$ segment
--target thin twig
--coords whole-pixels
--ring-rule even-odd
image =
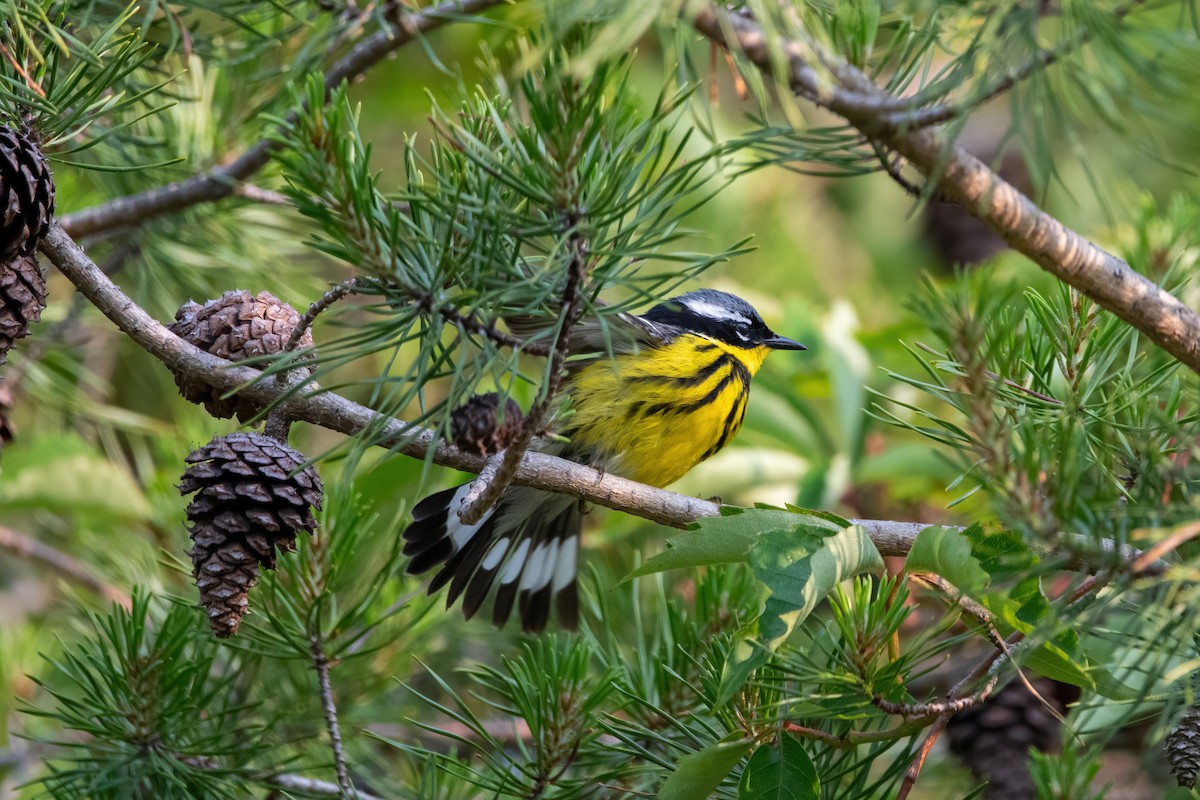
[[[1007,643],[995,625],[991,612],[983,606],[963,594],[946,579],[938,575],[910,573],[910,579],[924,583],[950,597],[954,607],[961,609],[979,622],[984,629],[988,638],[997,649],[1014,664],[1013,655]],[[1026,675],[1024,671],[1018,667],[1017,672],[1018,679],[1033,696],[1046,707],[1047,711],[1062,722],[1064,718],[1053,705],[1043,698]]]
[[[280,774],[271,777],[267,782],[281,789],[312,794],[345,797],[346,793],[339,785],[316,779],[289,774]],[[354,796],[361,800],[383,800],[377,796],[355,789]]]
[[[535,434],[543,428],[558,398],[558,393],[564,373],[571,332],[582,313],[581,299],[587,276],[587,242],[577,230],[578,219],[570,219],[567,224],[572,230],[569,236],[570,260],[563,294],[559,329],[552,354],[546,383],[538,400],[526,415],[521,431],[503,452],[503,458],[490,477],[481,473],[468,491],[472,501],[465,498],[458,511],[460,520],[465,524],[476,524],[499,501],[516,475],[517,469]]]
[[[358,278],[350,278],[336,284],[323,294],[321,298],[313,302],[305,313],[300,319],[283,348],[284,352],[291,352],[296,348],[306,332],[310,329],[318,316],[339,301],[353,292],[358,285]]]
[[[548,356],[551,352],[550,346],[544,342],[528,342],[500,331],[493,322],[485,322],[473,314],[464,314],[448,306],[441,306],[436,311],[445,321],[466,331],[489,339],[499,345],[513,348],[529,355],[540,356]]]
[[[342,797],[354,797],[356,793],[349,777],[343,746],[337,710],[334,700],[331,686],[329,660],[324,650],[321,638],[314,633],[310,638],[310,650],[313,664],[317,673],[323,710],[331,745],[338,785],[341,789]]]
[[[344,297],[351,293],[357,285],[357,279],[351,278],[337,284],[312,303],[307,311],[298,321],[283,348],[284,354],[293,352],[319,315]],[[274,408],[268,414],[264,426],[264,434],[286,445],[289,443],[290,429],[293,420],[279,408]],[[287,383],[289,371],[280,371],[275,379],[282,384]],[[304,381],[304,376],[293,377],[294,381]],[[311,373],[305,366],[304,371]]]
[[[131,605],[128,595],[96,576],[90,568],[82,562],[59,550],[26,534],[8,527],[0,526],[0,549],[19,557],[37,562],[47,567],[59,575],[90,590],[109,601],[117,603],[127,608]]]
[[[906,800],[913,788],[928,755],[937,739],[944,730],[954,712],[949,712],[936,718],[934,722],[930,727],[916,757],[910,765],[907,771],[896,796],[896,800]]]
[[[993,680],[979,692],[968,696],[927,703],[897,703],[878,696],[872,696],[872,704],[886,713],[912,719],[928,719],[940,715],[957,713],[985,701],[989,697],[994,685]]]
[[[1130,565],[1130,573],[1140,575],[1147,569],[1149,565],[1157,562],[1168,553],[1173,551],[1181,545],[1200,535],[1200,521],[1182,526],[1138,556]]]
[[[1034,75],[1045,70],[1087,43],[1091,37],[1091,31],[1081,26],[1071,37],[1052,48],[1043,49],[1034,57],[1021,66],[1010,71],[986,88],[960,102],[944,103],[924,108],[920,107],[937,100],[933,93],[923,91],[901,99],[909,110],[885,112],[882,116],[885,124],[898,130],[913,130],[940,124],[960,117],[973,109],[985,104],[1008,92]],[[1113,9],[1112,16],[1118,24],[1135,9],[1144,4],[1146,0],[1133,0]]]
[[[264,381],[258,369],[235,365],[185,342],[148,314],[108,278],[57,223],[53,223],[40,249],[93,305],[129,337],[173,372],[226,392],[235,392],[263,405],[278,402],[292,419],[302,420],[351,437],[371,430],[374,444],[441,465],[478,473],[488,462],[486,457],[460,451],[440,439],[436,432],[375,411],[310,383],[303,391],[295,391],[272,380]],[[513,483],[559,492],[681,529],[700,519],[720,516],[720,504],[649,486],[581,464],[541,453],[527,452],[518,466]],[[849,520],[864,528],[882,555],[905,555],[926,523],[875,520]],[[1109,541],[1097,543],[1108,553],[1130,562],[1142,554]],[[1102,567],[1088,564],[1083,555],[1071,554],[1063,569],[1094,570]],[[1161,574],[1167,565],[1150,565],[1142,574]],[[1101,566],[1111,567],[1111,558]]]
[[[894,727],[876,731],[852,731],[840,736],[817,729],[786,721],[783,724],[783,729],[800,737],[818,741],[838,749],[852,749],[864,744],[889,741],[894,741],[917,732],[925,726],[921,719],[907,721]]]
[[[216,201],[232,195],[238,185],[262,169],[280,144],[269,136],[259,141],[230,163],[180,181],[110,201],[104,204],[60,217],[61,225],[75,236],[87,236],[181,210],[200,203]],[[326,71],[325,87],[327,95],[343,82],[356,78],[398,49],[446,23],[460,21],[465,15],[478,14],[494,7],[520,0],[446,0],[436,6],[404,15],[397,24],[391,24],[360,42]],[[296,120],[297,114],[293,112],[285,122],[290,125]]]

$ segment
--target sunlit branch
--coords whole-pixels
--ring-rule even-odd
[[[1017,250],[1059,279],[1082,292],[1145,334],[1191,369],[1200,373],[1200,315],[1115,256],[1110,254],[1054,218],[974,156],[931,128],[911,131],[894,128],[883,110],[897,99],[881,89],[856,67],[829,54],[821,60],[835,81],[821,80],[805,54],[811,51],[793,42],[777,43],[786,60],[785,74],[781,76],[766,31],[752,18],[708,7],[700,9],[692,20],[697,30],[718,44],[740,54],[768,77],[781,77],[796,94],[842,116],[869,138],[904,156],[918,170],[936,184],[939,194],[958,204]]]

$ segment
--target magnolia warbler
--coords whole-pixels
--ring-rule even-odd
[[[732,294],[703,288],[663,302],[644,315],[622,314],[580,322],[572,331],[568,344],[570,370],[566,385],[572,411],[559,426],[560,440],[540,449],[655,487],[667,486],[728,444],[743,423],[751,380],[771,350],[806,350],[802,344],[772,332],[752,306]],[[574,629],[578,619],[577,570],[581,514],[576,497],[528,487],[512,487],[478,524],[464,525],[457,515],[469,483],[428,496],[413,508],[413,521],[403,534],[411,575],[442,566],[428,587],[431,594],[448,583],[447,608],[462,596],[464,614],[471,619],[494,590],[493,623],[503,627],[516,603],[525,632],[543,631],[554,605],[561,626]],[[510,327],[517,336],[532,333],[533,326],[511,322]]]

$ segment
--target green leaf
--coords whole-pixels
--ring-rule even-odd
[[[1116,701],[1131,701],[1141,696],[1137,691],[1116,677],[1106,668],[1090,663],[1080,644],[1078,636],[1073,632],[1067,632],[1054,641],[1043,644],[1032,651],[1024,660],[1024,666],[1042,676],[1079,687]]]
[[[929,527],[920,532],[914,542],[906,559],[905,571],[932,573],[943,577],[966,595],[977,595],[989,582],[989,575],[972,552],[972,543],[962,531],[941,527]]]
[[[732,741],[723,741],[710,745],[702,750],[682,757],[675,770],[661,786],[656,796],[660,800],[701,800],[708,797],[722,782],[750,749],[752,742],[742,739]]]
[[[742,774],[738,796],[739,800],[817,800],[820,792],[820,779],[813,764],[798,738],[785,732],[777,745],[763,745],[755,750]]]
[[[737,693],[749,678],[807,617],[839,582],[864,573],[880,573],[885,570],[882,558],[866,531],[859,526],[850,526],[831,534],[828,529],[806,522],[788,530],[768,531],[751,547],[748,560],[756,576],[771,591],[760,619],[743,629],[726,662],[718,693],[717,704],[725,704]]]
[[[812,515],[794,513],[777,509],[760,508],[751,510],[723,509],[723,516],[703,519],[698,522],[695,531],[673,537],[668,540],[666,550],[653,556],[644,564],[626,576],[627,580],[672,569],[691,568],[719,564],[744,562],[751,548],[764,531],[792,528],[799,522],[806,522],[815,526],[827,526],[831,531],[839,528]]]

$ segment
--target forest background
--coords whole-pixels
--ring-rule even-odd
[[[745,425],[735,442],[671,488],[732,505],[814,508],[846,518],[966,526],[977,521],[1048,546],[1068,522],[1081,535],[1146,549],[1192,520],[1195,375],[987,232],[895,157],[848,135],[838,116],[789,97],[690,27],[621,3],[513,5],[439,19],[328,101],[306,74],[328,67],[388,22],[395,7],[201,2],[130,7],[91,2],[89,22],[158,49],[133,75],[146,94],[125,106],[110,90],[129,76],[82,74],[109,83],[101,105],[32,114],[46,129],[60,217],[228,163],[275,129],[279,154],[232,196],[80,237],[100,267],[154,318],[168,323],[187,299],[202,303],[232,289],[269,292],[302,312],[366,262],[361,241],[337,241],[338,221],[304,199],[338,175],[361,200],[364,175],[404,214],[420,203],[413,176],[487,161],[454,133],[489,115],[525,114],[557,74],[586,75],[680,145],[681,161],[713,168],[713,185],[681,193],[690,206],[661,248],[681,257],[642,268],[664,280],[612,280],[604,299],[643,310],[674,286],[720,288],[748,299],[776,331],[808,344],[809,353],[773,355],[755,381]],[[0,796],[160,796],[597,797],[654,796],[692,753],[734,758],[712,788],[722,796],[767,797],[746,785],[757,752],[737,736],[738,716],[717,710],[722,661],[759,605],[759,587],[746,564],[655,572],[623,582],[679,532],[632,515],[597,508],[586,518],[585,634],[528,637],[447,611],[404,571],[396,539],[415,500],[465,475],[299,423],[290,443],[317,463],[327,490],[320,528],[250,593],[251,614],[233,639],[214,641],[194,596],[181,479],[188,453],[239,426],[185,401],[163,365],[118,330],[51,267],[46,310],[0,371]],[[1089,36],[948,128],[965,146],[1073,229],[1196,306],[1193,281],[1200,227],[1200,56],[1192,3],[937,6],[854,3],[804,5],[805,31],[854,62],[868,64],[919,20],[951,42],[980,41],[979,83],[1088,27]],[[929,726],[914,725],[893,749],[849,748],[784,728],[804,717],[831,738],[910,716],[886,705],[930,700],[946,688],[927,667],[988,637],[958,618],[974,594],[1001,619],[997,596],[961,576],[968,557],[943,565],[946,583],[905,587],[911,601],[882,607],[878,583],[847,583],[790,652],[756,671],[764,723],[753,739],[801,780],[815,763],[825,797],[893,797]],[[1176,570],[1153,587],[1120,584],[1093,617],[1063,617],[1078,632],[1102,619],[1130,648],[1063,649],[1064,661],[1025,663],[1028,673],[1086,685],[1075,710],[1032,696],[1021,701],[1031,717],[1044,704],[1068,714],[1050,733],[1067,747],[1033,768],[1042,797],[1089,797],[1114,780],[1109,797],[1192,796],[1172,781],[1160,744],[1189,704],[1195,598],[1180,595],[1196,554],[1184,549]],[[378,312],[397,297],[381,290],[340,301],[313,324],[324,385],[366,404],[445,428],[450,405],[499,386],[530,408],[544,367],[522,360],[528,384],[498,378],[517,363],[492,348],[469,370],[430,368],[419,333],[406,343]],[[800,663],[856,609],[863,628],[923,655],[902,665],[914,695],[822,706],[788,683],[838,685],[842,662]],[[980,783],[940,741],[911,797],[968,797]],[[12,57],[0,96],[12,125],[37,82]],[[1052,598],[1069,596],[1089,579],[1046,562],[1039,574]],[[1078,441],[1058,409],[1066,390],[1084,411]],[[955,61],[954,48],[923,44],[927,74]],[[9,21],[64,5],[5,0]],[[326,125],[349,149],[304,149]],[[992,383],[987,393],[956,384],[976,371]],[[1131,633],[1139,605],[1163,614]],[[875,777],[838,790],[852,766]],[[311,159],[325,151],[337,169],[323,176]],[[1139,409],[1141,428],[1124,419],[1123,397]],[[1125,512],[1148,496],[1161,500],[1153,512]],[[1011,574],[988,577],[1015,598]],[[789,763],[801,738],[817,749]],[[331,747],[331,697],[340,741]],[[524,95],[519,75],[539,76]],[[298,122],[283,119],[308,99]]]

